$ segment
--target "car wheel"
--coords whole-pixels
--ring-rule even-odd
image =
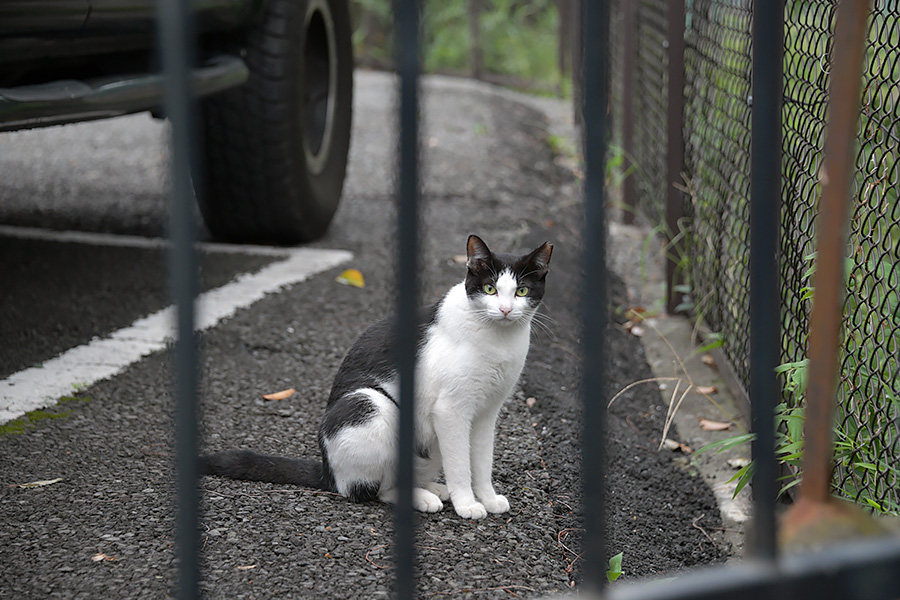
[[[345,176],[351,129],[353,59],[349,10],[346,0],[270,0],[246,37],[244,57],[250,71],[248,82],[203,101],[205,189],[201,193],[200,209],[212,236],[226,241],[289,244],[314,240],[325,232],[337,208]]]

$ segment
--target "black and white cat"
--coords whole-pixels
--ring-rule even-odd
[[[511,395],[523,369],[529,347],[531,323],[543,296],[552,247],[548,242],[522,256],[491,252],[480,238],[472,234],[467,242],[467,273],[464,281],[451,288],[441,301],[426,308],[421,317],[421,339],[416,370],[414,508],[424,512],[437,512],[449,498],[459,516],[472,520],[509,510],[508,500],[495,492],[492,482],[494,428],[501,405]],[[201,472],[233,478],[294,484],[334,491],[354,501],[395,502],[398,408],[398,378],[393,361],[394,320],[386,318],[365,331],[346,355],[335,378],[318,437],[323,461],[264,455],[246,450],[230,450],[201,458]],[[436,482],[442,470],[446,484]]]

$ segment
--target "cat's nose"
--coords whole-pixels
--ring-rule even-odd
[[[500,312],[505,316],[508,316],[512,310],[512,306],[505,306],[501,305],[499,308]]]

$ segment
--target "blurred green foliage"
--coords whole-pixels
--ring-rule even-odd
[[[558,66],[559,22],[556,0],[481,0],[478,21],[483,73],[519,80],[528,86],[559,91],[568,90],[569,86],[561,74]],[[425,71],[469,75],[474,71],[470,13],[473,3],[468,0],[422,0],[422,63]],[[351,6],[354,19],[354,47],[358,62],[363,65],[387,67],[393,62],[391,0],[353,0]]]

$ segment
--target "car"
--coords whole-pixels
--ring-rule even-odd
[[[194,180],[201,212],[212,236],[225,242],[293,244],[311,241],[323,235],[335,214],[342,192],[350,142],[353,82],[352,28],[348,0],[188,0],[199,40],[197,67],[191,73],[192,88],[197,96],[201,154],[200,181]],[[163,78],[157,45],[156,3],[141,0],[0,0],[0,132],[110,117],[148,110],[162,117]]]

